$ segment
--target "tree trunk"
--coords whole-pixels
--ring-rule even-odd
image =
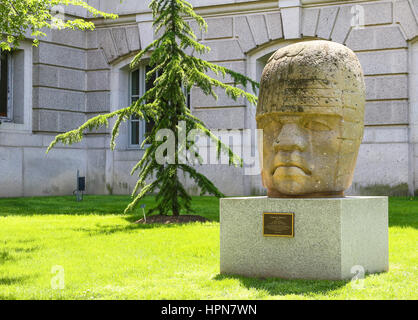
[[[179,216],[179,209],[177,201],[177,197],[176,200],[173,200],[173,207],[172,205],[173,216]]]

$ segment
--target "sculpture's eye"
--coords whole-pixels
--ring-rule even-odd
[[[313,120],[309,120],[304,123],[304,127],[310,130],[317,131],[327,131],[331,130],[331,127],[328,125],[326,123]]]

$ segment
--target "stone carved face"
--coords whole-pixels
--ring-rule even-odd
[[[297,43],[278,50],[270,59],[263,72],[256,118],[258,128],[263,129],[262,168],[262,179],[270,197],[319,196],[340,196],[351,184],[358,152],[363,135],[364,121],[365,89],[363,75],[360,64],[354,53],[345,46],[328,41],[310,41]]]

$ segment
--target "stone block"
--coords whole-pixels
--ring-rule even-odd
[[[398,0],[393,3],[394,18],[394,22],[400,24],[408,40],[412,39],[418,35],[418,23],[415,16],[413,11],[408,1],[406,0]]]
[[[59,68],[58,71],[58,87],[64,89],[76,90],[81,91],[85,91],[86,87],[85,88],[86,80],[85,82],[86,77],[85,72],[80,70],[67,69],[63,68]]]
[[[219,41],[201,42],[203,44],[210,47],[211,51],[200,56],[202,59],[207,60],[212,62],[223,61],[242,59],[245,57],[240,47],[237,40],[217,40]]]
[[[87,51],[87,69],[90,70],[98,70],[109,69],[109,65],[107,62],[103,52],[101,49],[97,49],[99,50],[91,50]]]
[[[360,145],[360,150],[358,155],[356,168],[354,174],[353,184],[356,184],[366,186],[378,184],[396,185],[404,183],[408,183],[408,158],[409,150],[408,143],[364,143]]]
[[[249,0],[251,1],[245,0],[189,0],[191,1],[187,1],[192,4],[193,7],[203,7],[220,5],[231,4],[245,2],[254,2],[257,0]]]
[[[141,48],[143,49],[145,48],[154,41],[154,31],[152,23],[152,16],[150,21],[139,22],[139,29]],[[137,21],[138,23],[138,19],[137,17]]]
[[[32,113],[36,114],[37,123],[33,123],[33,131],[54,132],[58,132],[59,125],[58,122],[59,112],[50,110],[46,110],[36,109],[32,111],[34,112]]]
[[[302,8],[299,6],[295,6],[297,7],[281,8],[281,13],[283,28],[284,39],[297,39],[301,37],[301,14]],[[278,4],[281,6],[281,3]]]
[[[118,150],[114,151],[114,160],[117,161],[128,161],[137,163],[143,157],[144,153],[144,149],[137,148],[135,149],[126,149]]]
[[[388,197],[359,197],[304,199],[287,199],[260,197],[248,197],[244,198],[220,198],[220,273],[257,277],[275,277],[291,279],[326,279],[330,280],[349,279],[355,275],[353,268],[361,267],[364,272],[371,273],[388,271]],[[267,237],[263,235],[263,212],[280,213],[294,213],[293,225],[294,237]]]
[[[372,101],[366,102],[365,113],[365,124],[368,125],[397,124],[408,124],[408,110],[409,106],[407,101],[399,101],[396,100],[392,101]]]
[[[387,126],[369,127],[365,127],[364,132],[363,143],[408,143],[408,128],[405,124],[405,126]]]
[[[90,31],[86,31],[86,48],[89,49],[97,49],[99,45],[98,44],[97,34],[97,30],[91,30],[93,31],[88,30]]]
[[[112,28],[112,33],[116,49],[117,49],[118,55],[118,56],[122,56],[128,54],[130,51],[127,40],[127,37],[125,28]]]
[[[389,50],[366,52],[359,52],[356,54],[362,66],[363,71],[365,75],[377,75],[381,74],[402,73],[408,73],[408,51],[405,49],[400,49],[396,50]]]
[[[101,48],[102,49],[108,63],[109,63],[118,58],[118,52],[114,42],[113,39],[111,32],[109,29],[98,29],[98,36],[97,34],[99,48]]]
[[[244,2],[248,2],[248,0],[242,1],[244,0],[189,0],[191,1],[187,1],[192,4],[193,7],[202,7],[218,5],[230,4],[235,3]]]
[[[105,70],[101,71],[90,71],[86,72],[87,76],[87,90],[90,91],[99,91],[110,90],[110,81],[109,74],[110,74],[108,70]]]
[[[407,48],[408,46],[398,26],[378,26],[376,27],[367,27],[363,29],[352,29],[347,39],[346,43],[348,47],[355,51],[358,50],[375,50],[379,49],[402,48]]]
[[[365,77],[366,89],[366,100],[385,99],[404,99],[408,98],[408,79],[407,75],[394,75],[392,76],[373,76]]]
[[[59,68],[50,66],[42,65],[34,65],[33,68],[33,85],[36,86],[41,86],[58,87],[58,69]]]
[[[130,175],[130,172],[137,162],[138,161],[118,161],[114,160],[113,179],[113,194],[121,194],[125,195],[127,194],[131,194],[136,184],[138,178],[137,175]]]
[[[319,38],[326,39],[330,39],[334,24],[338,11],[338,7],[325,7],[320,10],[320,14],[319,16],[317,29],[316,33]]]
[[[69,46],[76,47],[84,49],[86,46],[86,32],[78,30],[56,30],[52,29],[51,32],[51,41],[55,43],[68,45]]]
[[[283,38],[282,21],[280,12],[276,12],[276,13],[265,14],[266,23],[270,40],[275,40]]]
[[[33,63],[41,63],[45,64],[78,69],[86,69],[86,55],[85,50],[63,46],[42,42],[40,42],[38,47],[33,49]]]
[[[216,64],[231,70],[245,75],[246,73],[246,65],[244,61],[230,61],[226,62],[220,62]],[[232,83],[234,82],[231,76],[226,74],[224,78],[222,74],[217,75],[212,71],[211,70],[206,73],[210,76],[224,83]]]
[[[318,21],[320,9],[305,9],[307,8],[303,9],[302,20],[302,34],[305,36],[315,37],[316,36],[316,32]]]
[[[85,75],[84,71],[44,65],[34,65],[33,72],[34,86],[42,86],[65,89],[76,90],[82,91],[85,90]]]
[[[86,121],[86,117],[84,113],[68,112],[59,112],[59,119],[58,124],[59,122],[58,131],[61,132],[65,132],[76,129],[80,126]]]
[[[256,43],[256,45],[260,45],[268,42],[269,40],[269,34],[267,28],[265,17],[264,15],[260,14],[258,15],[250,15],[247,17],[250,28],[254,39]]]
[[[1,132],[0,137],[0,146],[18,147],[35,146],[42,146],[42,136],[36,134],[32,134],[16,132]],[[38,110],[33,110],[36,111]]]
[[[418,168],[418,157],[415,157],[414,160],[415,172],[417,172]],[[418,175],[415,175],[414,184],[415,182],[415,187],[418,186]],[[415,192],[415,196],[417,194],[416,190]],[[418,148],[418,146],[415,146],[415,148]]]
[[[104,149],[109,148],[109,144],[107,143],[106,138],[105,136],[88,136],[83,139],[85,143],[86,148],[90,150],[97,149]]]
[[[87,160],[86,190],[87,194],[105,194],[106,190],[105,189],[106,160],[106,150],[87,150],[86,156]]]
[[[33,109],[32,114],[32,131],[34,132],[39,130],[39,113],[38,109]],[[0,144],[1,146],[1,142]]]
[[[239,45],[241,48],[243,52],[247,52],[256,47],[256,44],[246,17],[244,16],[239,16],[234,18],[235,27],[234,25],[235,34],[238,39]]]
[[[331,36],[331,40],[335,42],[341,43],[345,43],[345,41],[351,29],[351,26],[353,15],[351,12],[352,6],[341,6],[339,10]]]
[[[23,148],[4,147],[0,147],[0,180],[1,184],[0,193],[0,197],[18,197],[23,196],[23,191],[22,187],[23,179],[23,170],[22,166],[23,158]]]
[[[232,196],[236,196],[245,194],[245,185],[244,181],[245,177],[243,174],[243,169],[232,166],[222,164],[214,165],[209,165],[193,166],[197,171],[203,174],[211,180],[214,184],[222,193],[227,194]],[[195,182],[188,180],[186,183],[186,189],[193,194],[199,195],[199,191],[197,187]]]
[[[82,18],[86,18],[88,17],[87,13],[88,14],[87,10],[80,6],[69,5],[64,8],[63,13],[75,16]],[[89,4],[92,5],[90,2],[92,1],[89,1]]]
[[[141,49],[139,31],[138,26],[133,26],[135,27],[127,27],[126,30],[127,44],[128,42],[129,51],[133,52]]]
[[[206,19],[208,26],[207,32],[203,34],[204,39],[230,38],[233,36],[233,18],[231,17],[223,17],[221,18],[212,18]]]
[[[365,25],[391,24],[393,19],[392,14],[392,2],[380,2],[375,3],[363,4],[360,5],[363,7],[365,16],[364,17]]]
[[[149,1],[127,0],[122,1],[118,0],[104,0],[106,1],[100,0],[100,10],[107,12],[111,12],[121,14],[119,15],[125,14],[129,14],[141,12],[145,12],[149,11]]]
[[[235,108],[222,108],[197,110],[193,110],[193,114],[203,121],[207,127],[211,128],[222,129],[241,129],[245,127],[245,107],[239,107]]]
[[[24,158],[23,162],[24,172],[29,172],[32,174],[26,174],[24,181],[24,196],[68,195],[71,195],[76,186],[76,176],[77,170],[80,170],[80,174],[84,175],[86,171],[86,163],[85,150],[71,148],[55,148],[45,155],[45,148],[24,148]]]
[[[105,112],[110,111],[110,92],[106,91],[105,92],[101,91],[97,91],[99,92],[87,92],[86,95],[86,112]]]
[[[57,89],[41,87],[32,89],[34,95],[33,102],[34,108],[46,109],[50,109],[72,111],[79,111],[84,112],[85,108],[85,93],[83,92],[70,91],[61,89]]]
[[[244,98],[239,98],[235,101],[227,96],[223,89],[219,88],[214,89],[214,92],[217,94],[218,98],[217,100],[211,96],[206,95],[198,88],[193,88],[191,92],[191,104],[193,108],[221,107],[243,106],[245,103]]]

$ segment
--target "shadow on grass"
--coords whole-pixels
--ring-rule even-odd
[[[108,195],[104,196],[86,195],[82,202],[77,202],[74,196],[60,196],[13,198],[0,198],[0,216],[25,216],[48,215],[123,215],[126,207],[133,199],[127,195]],[[198,214],[212,221],[219,221],[219,201],[216,197],[204,196],[194,196],[192,202],[193,214]],[[128,214],[127,219],[130,223],[143,218],[142,211],[139,207],[132,212]],[[155,204],[155,196],[147,196],[139,203],[146,205],[146,209],[152,208]],[[181,212],[183,215],[187,212]]]
[[[418,229],[418,197],[390,197],[389,200],[389,226],[410,227]]]
[[[18,298],[16,296],[12,295],[7,295],[0,293],[0,300],[18,300]]]
[[[287,295],[302,295],[307,296],[321,294],[327,294],[331,291],[334,291],[347,285],[351,280],[310,280],[290,279],[292,280],[277,278],[268,278],[264,279],[260,278],[253,278],[235,275],[224,275],[218,274],[213,279],[217,281],[220,281],[228,279],[234,279],[239,280],[242,285],[248,289],[264,290],[270,295],[274,296],[278,295],[282,296]]]
[[[8,276],[6,277],[0,277],[0,285],[10,285],[21,284],[34,277],[30,276]]]
[[[83,201],[77,202],[73,196],[57,196],[51,197],[46,197],[7,198],[0,199],[0,216],[6,216],[10,215],[15,216],[54,215],[58,214],[67,215],[89,215],[93,214],[98,215],[123,214],[124,210],[131,200],[130,196],[85,196]],[[150,197],[143,201],[153,202],[153,197]]]
[[[14,261],[15,259],[9,252],[5,250],[1,250],[0,253],[0,265],[6,262],[10,261]]]
[[[165,225],[159,224],[136,224],[132,223],[132,224],[120,226],[116,225],[117,226],[100,226],[89,228],[78,228],[74,231],[79,231],[87,233],[90,236],[109,235],[121,232],[133,232],[137,230],[156,229],[156,228],[160,229],[165,228],[173,228],[178,225],[169,224]]]
[[[13,262],[22,258],[23,258],[22,254],[26,254],[31,253],[39,249],[38,245],[33,247],[16,247],[4,248],[0,250],[0,265],[5,263],[8,262]],[[15,254],[17,254],[17,258],[16,256]]]
[[[123,214],[126,207],[132,200],[130,196],[124,195],[109,195],[103,196],[87,195],[82,202],[77,202],[74,196],[34,197],[20,198],[4,198],[0,199],[0,216],[25,216],[48,215],[122,215],[128,222],[133,222],[142,218],[142,210],[138,208],[133,212],[126,215]],[[389,197],[389,226],[397,226],[418,228],[418,197]],[[218,198],[206,196],[202,197],[194,196],[192,203],[193,212],[190,214],[196,214],[206,218],[212,221],[219,221],[219,202]],[[152,208],[155,203],[155,196],[146,196],[140,203],[146,205],[146,209]]]

